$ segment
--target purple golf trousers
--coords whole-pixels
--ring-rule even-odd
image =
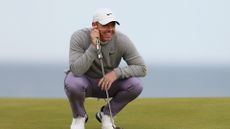
[[[70,104],[72,111],[74,119],[78,116],[85,116],[86,112],[84,106],[84,102],[86,97],[105,98],[106,98],[106,94],[104,90],[103,92],[98,85],[100,79],[97,79],[91,78],[85,75],[78,77],[74,76],[72,72],[69,72],[66,76],[64,82],[65,86],[64,88]],[[136,77],[129,77],[131,78],[123,79],[119,79],[113,82],[112,86],[109,90],[109,95],[112,99],[111,98],[110,102],[112,113],[113,117],[114,116],[122,110],[126,105],[137,97],[139,96],[143,89],[140,79]],[[103,109],[103,113],[107,115],[109,115],[109,108],[107,104]]]

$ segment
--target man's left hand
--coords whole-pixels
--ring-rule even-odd
[[[99,84],[99,88],[100,86],[101,90],[106,90],[107,87],[108,91],[111,87],[113,83],[117,78],[115,73],[116,72],[112,71],[108,73],[104,76],[104,77],[100,79]]]

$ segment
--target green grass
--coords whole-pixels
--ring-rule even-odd
[[[131,103],[123,110],[118,115],[115,120],[117,125],[126,129],[230,129],[230,98],[147,98],[143,99],[137,99]],[[72,119],[68,101],[65,99],[22,99],[0,98],[0,129],[69,129],[70,124]],[[89,116],[89,120],[86,125],[86,129],[100,129],[100,124],[96,120],[94,115],[106,101],[102,100],[98,101],[95,99],[87,99],[85,105]]]

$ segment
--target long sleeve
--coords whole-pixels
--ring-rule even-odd
[[[70,71],[74,73],[74,75],[79,76],[80,76],[87,72],[88,70],[91,66],[93,62],[96,57],[96,49],[91,45],[91,41],[89,36],[87,33],[89,32],[81,31],[76,31],[72,36],[70,42],[69,60],[70,66]]]
[[[142,77],[146,75],[147,69],[143,59],[140,55],[137,50],[133,44],[129,39],[129,38],[123,35],[121,40],[124,43],[120,44],[122,45],[121,49],[123,49],[123,58],[127,64],[127,66],[123,67],[119,67],[115,69],[115,72],[118,78],[127,78],[131,76]]]

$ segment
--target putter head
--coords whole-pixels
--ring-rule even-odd
[[[115,127],[115,129],[124,129],[120,127],[119,127]]]

